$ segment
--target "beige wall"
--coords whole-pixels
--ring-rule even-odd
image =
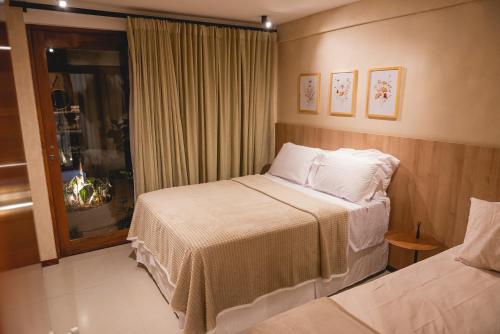
[[[500,19],[500,0],[461,1],[457,0],[363,0],[358,3],[321,13],[279,26],[278,122],[302,124],[362,132],[493,146],[500,146]],[[368,67],[404,66],[400,119],[396,121],[368,120],[365,115],[367,72]],[[352,118],[328,116],[328,72],[341,69],[359,69],[357,115]],[[299,73],[321,72],[322,76],[320,115],[305,115],[297,113],[297,81]]]

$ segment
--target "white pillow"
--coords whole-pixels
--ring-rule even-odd
[[[312,164],[315,159],[322,151],[319,149],[296,145],[291,143],[285,143],[273,162],[269,172],[272,175],[280,177],[301,185],[305,184],[309,174]]]
[[[314,160],[311,167],[310,172],[308,175],[305,185],[307,187],[312,187],[312,183],[314,176],[316,173],[321,160],[324,155],[327,154],[328,151],[322,151]]]
[[[316,190],[328,193],[338,197],[343,198],[356,203],[367,202],[371,200],[376,191],[380,190],[381,184],[376,174],[380,168],[377,162],[366,159],[359,158],[352,155],[348,155],[336,152],[332,152],[321,156],[318,160],[318,164],[316,170],[311,173],[311,187]]]
[[[479,268],[492,270],[500,272],[500,202],[492,202],[471,198],[471,204],[467,229],[463,245],[461,247],[457,259],[465,264]]]
[[[376,149],[357,150],[349,148],[339,148],[336,152],[348,154],[361,158],[365,158],[379,162],[381,180],[383,184],[383,191],[386,191],[391,181],[392,176],[400,164],[400,160],[391,155],[382,152]]]

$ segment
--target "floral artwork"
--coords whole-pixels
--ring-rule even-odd
[[[305,82],[304,93],[305,103],[309,105],[313,105],[315,103],[316,93],[314,86],[314,80],[310,78],[308,78]]]
[[[398,118],[399,86],[401,69],[398,67],[392,67],[388,68],[374,69],[369,71],[368,86],[367,117],[371,118],[390,119],[394,120]]]
[[[350,72],[342,72],[332,73],[330,77],[330,105],[329,109],[331,115],[344,116],[351,116],[355,114],[355,109],[357,82],[357,71],[352,71]]]
[[[379,101],[379,103],[386,103],[392,95],[392,86],[390,81],[380,80],[378,80],[374,87],[375,91],[375,94],[374,99]]]
[[[302,74],[299,79],[299,111],[302,112],[317,113],[319,108],[319,104],[320,74]]]
[[[340,79],[336,79],[334,88],[335,94],[339,101],[345,102],[348,100],[348,96],[352,91],[352,84],[351,80],[348,78],[343,81]]]

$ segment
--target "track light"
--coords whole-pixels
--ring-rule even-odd
[[[268,18],[267,16],[261,16],[261,22],[263,26],[267,29],[273,28],[272,27],[272,23]]]
[[[62,8],[66,8],[68,4],[67,0],[58,0],[58,6]]]
[[[52,48],[48,48],[48,52],[50,53],[54,53],[54,49]]]

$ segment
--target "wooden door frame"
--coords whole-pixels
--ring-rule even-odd
[[[58,257],[62,257],[125,243],[128,229],[120,230],[113,234],[72,240],[69,239],[69,232],[63,193],[62,180],[56,135],[55,122],[52,105],[48,76],[48,70],[46,52],[46,48],[78,48],[100,50],[120,50],[122,58],[127,56],[127,44],[126,33],[122,31],[111,31],[36,25],[27,25],[30,53],[38,115],[40,136],[42,140],[42,151],[44,155],[44,161],[54,233]],[[54,160],[49,160],[49,155],[54,155]],[[126,59],[122,59],[123,64],[127,64]]]

